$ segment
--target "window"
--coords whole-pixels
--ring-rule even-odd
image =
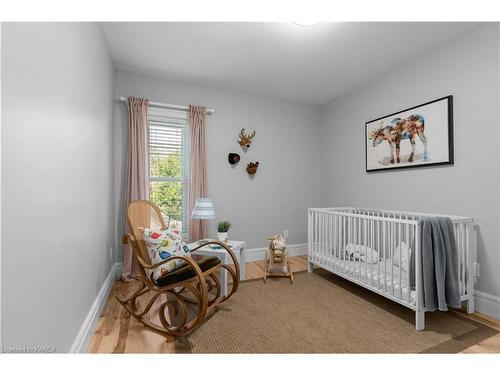
[[[188,212],[189,166],[189,139],[187,123],[187,112],[174,110],[149,107],[148,112],[149,141],[150,179],[150,198],[170,220],[170,224],[178,227],[184,238],[187,238]]]

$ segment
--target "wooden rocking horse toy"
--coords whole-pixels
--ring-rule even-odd
[[[264,276],[263,278],[265,284],[267,277],[286,277],[290,278],[290,281],[293,285],[293,274],[290,268],[288,261],[288,252],[286,248],[286,238],[280,235],[276,235],[269,238],[270,241],[269,246],[269,250],[265,254]]]
[[[167,230],[164,219],[158,207],[149,201],[139,200],[130,203],[127,208],[127,220],[130,233],[123,235],[123,242],[132,246],[134,256],[139,266],[140,287],[129,296],[123,299],[117,298],[120,304],[136,319],[150,329],[164,336],[175,336],[190,332],[203,322],[208,313],[230,297],[237,291],[239,284],[239,264],[234,254],[226,244],[215,241],[207,242],[217,244],[227,251],[232,259],[234,269],[222,263],[217,257],[196,255],[196,251],[207,244],[201,245],[189,251],[190,256],[170,256],[163,260],[152,264],[143,235],[145,228],[152,228],[163,231]],[[221,296],[221,286],[218,276],[220,271],[225,269],[232,277],[232,287],[227,296]],[[171,261],[182,261],[181,266],[154,280],[152,271]]]

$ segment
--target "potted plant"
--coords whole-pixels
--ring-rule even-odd
[[[225,220],[227,221],[220,221],[218,224],[218,228],[217,239],[222,242],[227,242],[228,237],[227,232],[231,229],[232,225],[229,221]]]

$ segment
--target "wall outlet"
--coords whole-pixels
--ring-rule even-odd
[[[109,257],[111,261],[113,258],[113,251],[112,247],[109,247]]]
[[[474,277],[479,278],[480,276],[480,264],[478,263],[474,263],[474,268],[473,266],[474,272]]]
[[[288,238],[288,230],[284,230],[283,232],[283,236],[284,238]]]

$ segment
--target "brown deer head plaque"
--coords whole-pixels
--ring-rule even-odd
[[[254,162],[249,162],[247,165],[246,170],[249,175],[254,175],[256,172],[259,165],[259,163],[257,160],[254,164]]]

